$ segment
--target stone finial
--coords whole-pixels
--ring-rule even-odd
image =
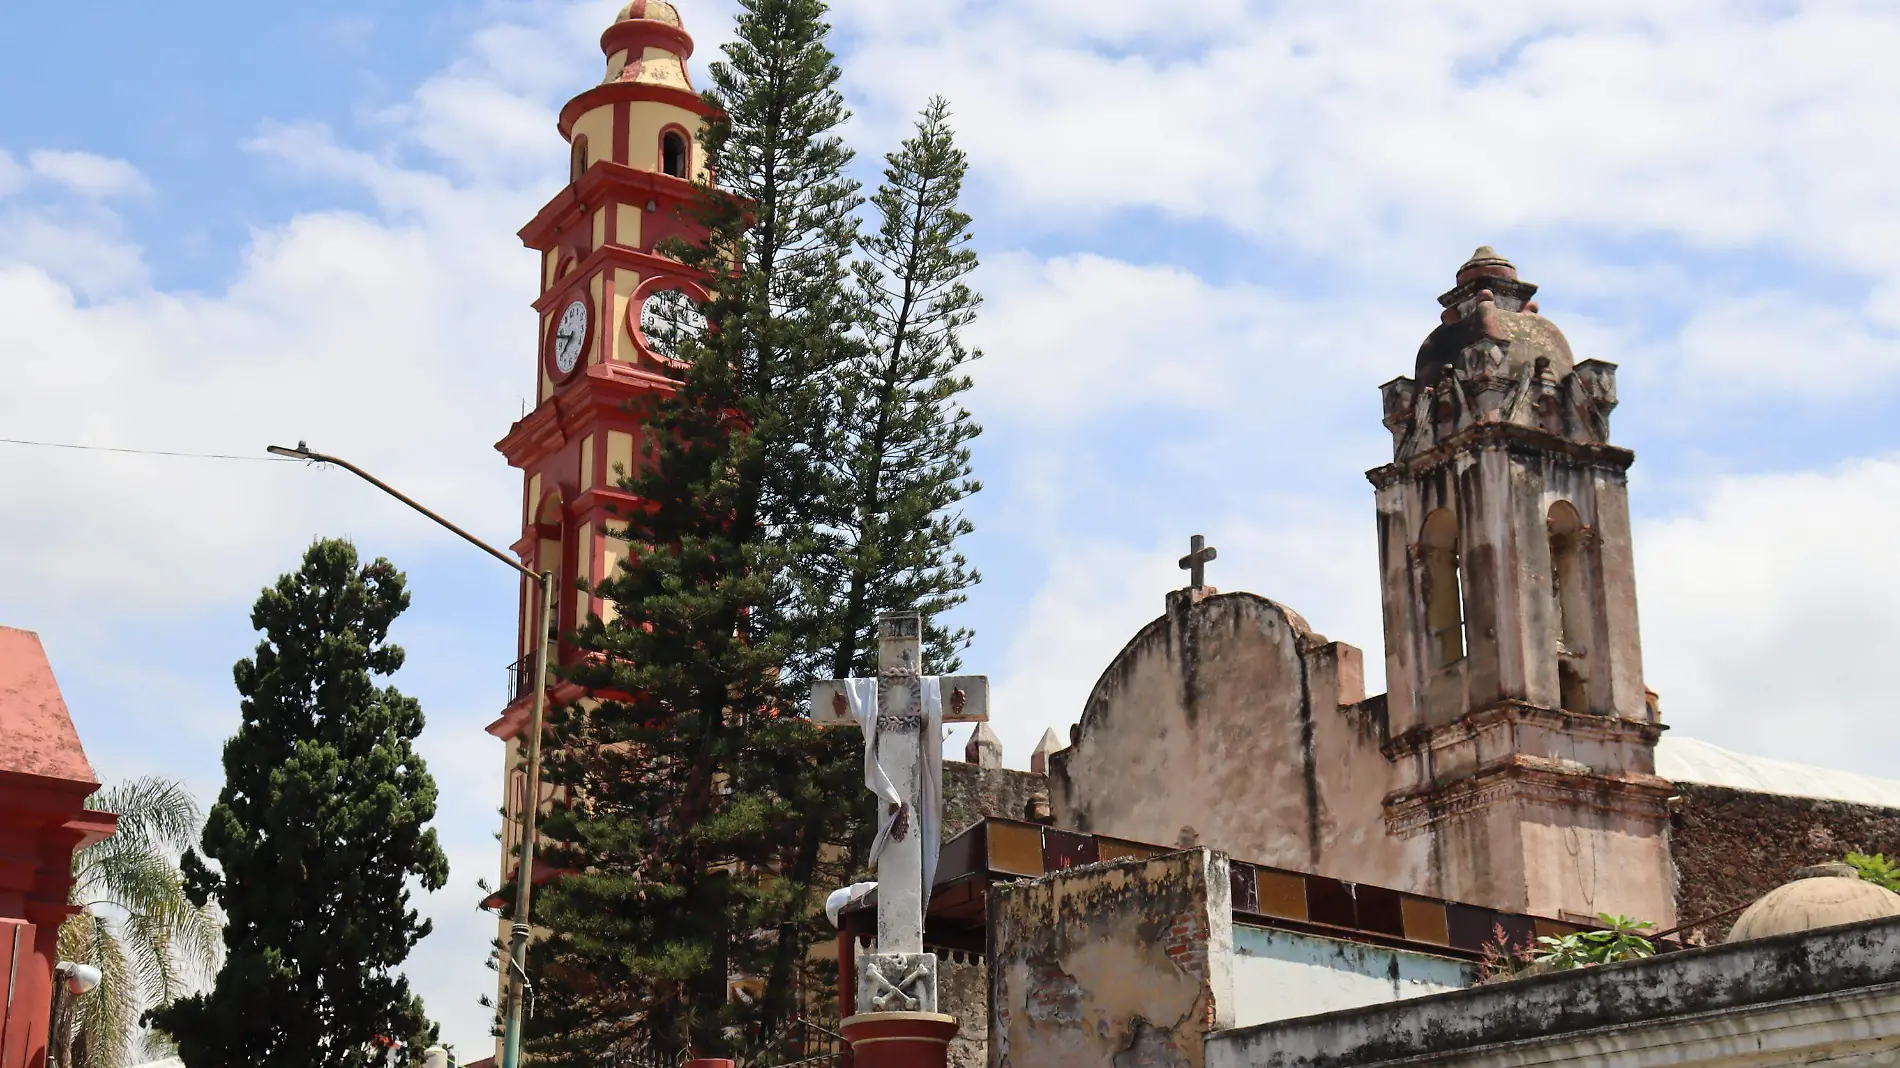
[[[1026,799],[1023,816],[1026,821],[1048,825],[1054,822],[1051,802],[1048,794],[1043,791],[1036,791]]]
[[[985,721],[977,724],[965,747],[965,761],[986,769],[1000,769],[1003,765],[1003,748],[1000,740]]]
[[[1516,280],[1518,276],[1515,266],[1507,259],[1501,256],[1490,245],[1480,245],[1458,270],[1457,281],[1460,285],[1477,278],[1502,278]]]
[[[1032,752],[1030,760],[1030,770],[1037,774],[1048,774],[1048,756],[1065,748],[1052,728],[1048,728]]]

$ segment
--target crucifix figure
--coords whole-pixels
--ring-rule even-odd
[[[1181,569],[1190,570],[1190,588],[1199,589],[1205,586],[1205,565],[1218,557],[1216,547],[1206,545],[1205,537],[1199,533],[1191,536],[1190,553],[1179,560],[1178,565]]]
[[[864,731],[866,784],[880,799],[879,830],[871,852],[877,868],[877,950],[860,961],[857,1012],[936,1011],[936,960],[923,949],[923,918],[941,839],[941,750],[943,725],[987,721],[988,679],[984,676],[921,676],[921,616],[916,612],[880,614],[877,677],[818,681],[813,686],[812,720],[819,725],[857,725]]]

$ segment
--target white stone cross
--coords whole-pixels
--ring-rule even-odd
[[[923,961],[923,914],[941,835],[941,724],[987,721],[988,681],[986,676],[921,677],[921,618],[916,612],[885,613],[878,618],[879,647],[878,676],[874,679],[823,680],[813,684],[812,720],[822,726],[858,725],[865,729],[867,785],[881,796],[880,831],[873,850],[877,868],[877,951],[863,966],[859,1010],[870,1011],[893,1007],[934,1011],[934,962]],[[920,984],[917,968],[927,967],[931,975]],[[901,995],[903,989],[913,989],[924,996]],[[900,991],[893,1006],[892,989]]]

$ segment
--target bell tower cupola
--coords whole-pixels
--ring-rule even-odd
[[[1399,788],[1387,799],[1387,820],[1396,834],[1432,832],[1445,895],[1550,915],[1611,910],[1663,922],[1672,910],[1667,856],[1641,843],[1661,843],[1667,785],[1653,776],[1653,749],[1661,727],[1642,678],[1626,474],[1635,454],[1610,442],[1609,416],[1616,404],[1615,365],[1597,360],[1576,361],[1562,332],[1539,312],[1536,286],[1521,279],[1512,263],[1485,245],[1458,268],[1455,285],[1440,297],[1441,320],[1418,351],[1413,375],[1383,385],[1384,424],[1392,434],[1393,461],[1367,473],[1376,490],[1388,690],[1389,754],[1397,764]],[[1560,844],[1578,871],[1526,860]]]

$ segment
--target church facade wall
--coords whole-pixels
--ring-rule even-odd
[[[1071,746],[1050,759],[1050,793],[1057,825],[1136,840],[1190,846],[1204,843],[1249,861],[1388,886],[1417,887],[1428,871],[1427,842],[1401,842],[1386,833],[1380,808],[1392,771],[1380,748],[1385,733],[1379,706],[1364,700],[1363,653],[1313,634],[1301,618],[1271,601],[1249,594],[1190,596],[1171,596],[1168,613],[1142,630],[1109,666],[1091,694]]]

